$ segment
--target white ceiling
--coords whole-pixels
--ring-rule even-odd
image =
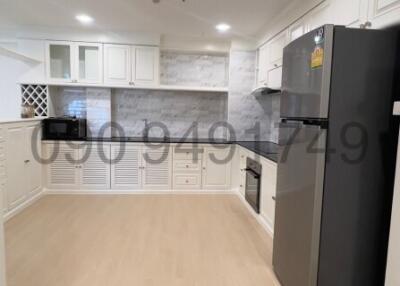
[[[107,32],[112,31],[149,32],[169,35],[199,37],[223,38],[227,39],[239,36],[247,38],[253,38],[260,34],[270,21],[278,14],[291,5],[301,2],[303,0],[184,0],[162,0],[156,5],[150,0],[0,0],[0,27],[12,27],[29,25],[73,28],[80,27],[84,29],[93,29]],[[95,18],[95,22],[89,27],[84,27],[75,20],[75,14],[85,13]],[[215,30],[215,25],[221,22],[229,23],[232,27],[231,32],[226,35],[222,35]]]

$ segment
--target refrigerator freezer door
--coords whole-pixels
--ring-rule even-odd
[[[326,130],[317,125],[305,125],[299,123],[282,123],[280,127],[280,145],[276,203],[273,262],[274,269],[282,284],[286,286],[315,286],[317,282],[318,259],[322,202],[325,160]]]
[[[312,31],[290,43],[284,50],[282,83],[281,112],[281,118],[328,118],[328,111],[330,86],[333,40],[334,25],[327,25]]]

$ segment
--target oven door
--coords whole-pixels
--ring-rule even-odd
[[[247,168],[246,171],[246,184],[245,197],[247,201],[251,206],[257,213],[260,213],[260,188],[261,184],[260,183],[261,179],[260,175],[251,169]]]

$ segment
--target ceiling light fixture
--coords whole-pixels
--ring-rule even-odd
[[[80,14],[75,17],[79,22],[81,22],[83,24],[92,24],[90,23],[94,22],[94,19],[88,15],[84,14]]]
[[[231,26],[225,23],[221,23],[217,25],[216,28],[219,32],[226,32],[230,30],[231,28]]]

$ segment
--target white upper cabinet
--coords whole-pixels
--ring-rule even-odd
[[[306,33],[324,25],[329,24],[334,24],[335,22],[334,15],[336,15],[336,13],[332,13],[332,4],[329,2],[324,2],[314,9],[307,15],[304,18],[307,27],[305,33]],[[348,5],[354,5],[349,2],[353,2],[354,1],[349,1]],[[342,12],[339,13],[342,14]],[[347,10],[346,13],[348,12]]]
[[[131,55],[130,46],[126,45],[114,45],[108,44],[104,46],[104,60],[105,64],[104,69],[104,80],[106,84],[127,85],[131,82],[131,70],[130,61]]]
[[[303,18],[299,20],[290,27],[289,26],[288,33],[288,38],[289,42],[293,41],[300,37],[306,33],[308,28],[307,25],[306,20]]]
[[[268,64],[269,64],[268,55],[268,47],[265,43],[258,51],[258,55],[257,82],[257,86],[262,86],[267,84]]]
[[[103,80],[103,46],[100,44],[94,44],[85,43],[76,45],[78,60],[77,65],[78,81],[84,83],[101,83]]]
[[[132,80],[135,85],[158,85],[159,81],[159,57],[160,55],[159,48],[155,47],[143,47],[137,46],[131,48],[132,70]]]
[[[73,44],[69,42],[48,42],[46,48],[46,52],[47,56],[46,64],[47,76],[50,81],[55,82],[73,82],[73,49]]]
[[[145,86],[154,86],[159,84],[159,48],[142,46],[116,45],[105,45],[104,59],[105,59],[105,84],[118,85]]]
[[[360,25],[367,22],[368,12],[368,0],[354,0],[350,1],[346,0],[334,0],[331,5],[332,5],[332,9],[329,13],[334,15],[333,23],[337,25],[342,25],[352,27],[360,27]]]
[[[270,41],[267,45],[268,45],[269,55],[268,59],[269,61],[269,69],[277,68],[278,67],[282,66],[283,54],[283,50],[287,43],[287,32],[285,31],[280,34]]]
[[[103,75],[103,59],[102,44],[83,43],[67,42],[55,41],[46,43],[46,65],[47,77],[50,82],[57,83],[90,83],[97,84],[102,83]]]
[[[386,27],[392,24],[396,24],[400,23],[400,0],[370,0],[369,7],[368,16],[373,28],[376,29]]]

